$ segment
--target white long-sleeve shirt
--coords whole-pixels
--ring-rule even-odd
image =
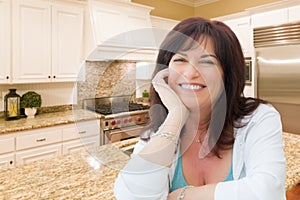
[[[285,179],[286,175],[285,170],[285,161],[282,137],[282,127],[279,113],[271,106],[263,104],[257,108],[253,114],[244,118],[242,122],[248,121],[248,124],[242,128],[235,129],[235,141],[233,147],[232,160],[233,174],[234,180],[226,182],[219,182],[215,188],[214,199],[217,200],[285,200]],[[129,162],[119,174],[114,187],[115,196],[119,200],[165,200],[167,198],[176,166],[176,158],[170,168],[152,163],[143,159],[137,154],[144,146],[147,143],[141,140],[137,144]]]

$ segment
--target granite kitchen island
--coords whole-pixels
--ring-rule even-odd
[[[42,199],[89,199],[106,200],[115,199],[113,192],[113,188],[114,182],[120,169],[125,165],[129,158],[129,156],[122,152],[119,148],[136,143],[136,139],[132,139],[127,141],[119,142],[98,147],[91,152],[83,151],[79,153],[61,156],[57,158],[42,160],[5,170],[0,170],[0,199],[19,199],[23,200]],[[290,190],[295,185],[300,182],[300,136],[298,135],[284,133],[283,136],[285,143],[285,151],[287,162],[287,171],[286,190]]]

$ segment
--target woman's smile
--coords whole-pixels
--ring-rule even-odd
[[[206,88],[206,86],[201,84],[189,83],[181,83],[177,85],[180,85],[178,86],[187,91],[191,91],[195,92],[200,91],[205,88]]]

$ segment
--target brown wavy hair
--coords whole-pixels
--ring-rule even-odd
[[[224,73],[224,90],[223,94],[226,101],[226,107],[222,125],[223,125],[220,130],[222,134],[209,134],[209,141],[215,143],[214,151],[217,156],[220,149],[224,149],[231,148],[234,141],[234,128],[240,128],[247,124],[241,124],[240,121],[243,117],[249,115],[258,107],[260,103],[267,103],[259,98],[249,98],[244,97],[243,92],[245,85],[245,62],[241,46],[235,34],[228,26],[221,22],[208,20],[198,17],[194,17],[182,21],[173,28],[173,30],[168,33],[160,47],[156,62],[156,67],[153,74],[153,77],[160,71],[168,67],[170,61],[174,54],[183,48],[191,48],[192,44],[187,46],[186,44],[189,39],[193,39],[193,41],[198,41],[200,37],[212,39],[215,55],[216,55]],[[163,123],[168,113],[168,111],[161,101],[153,86],[150,87],[150,113],[151,123],[145,127],[141,136],[142,139],[149,139],[152,132],[156,132],[161,124]],[[213,109],[212,114],[220,118],[218,115],[221,104],[218,105]],[[212,128],[209,133],[214,133],[217,129]],[[210,123],[214,123],[212,120]]]

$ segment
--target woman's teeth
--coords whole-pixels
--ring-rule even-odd
[[[185,89],[195,90],[203,88],[203,86],[199,85],[194,85],[186,84],[182,84],[181,87]]]

